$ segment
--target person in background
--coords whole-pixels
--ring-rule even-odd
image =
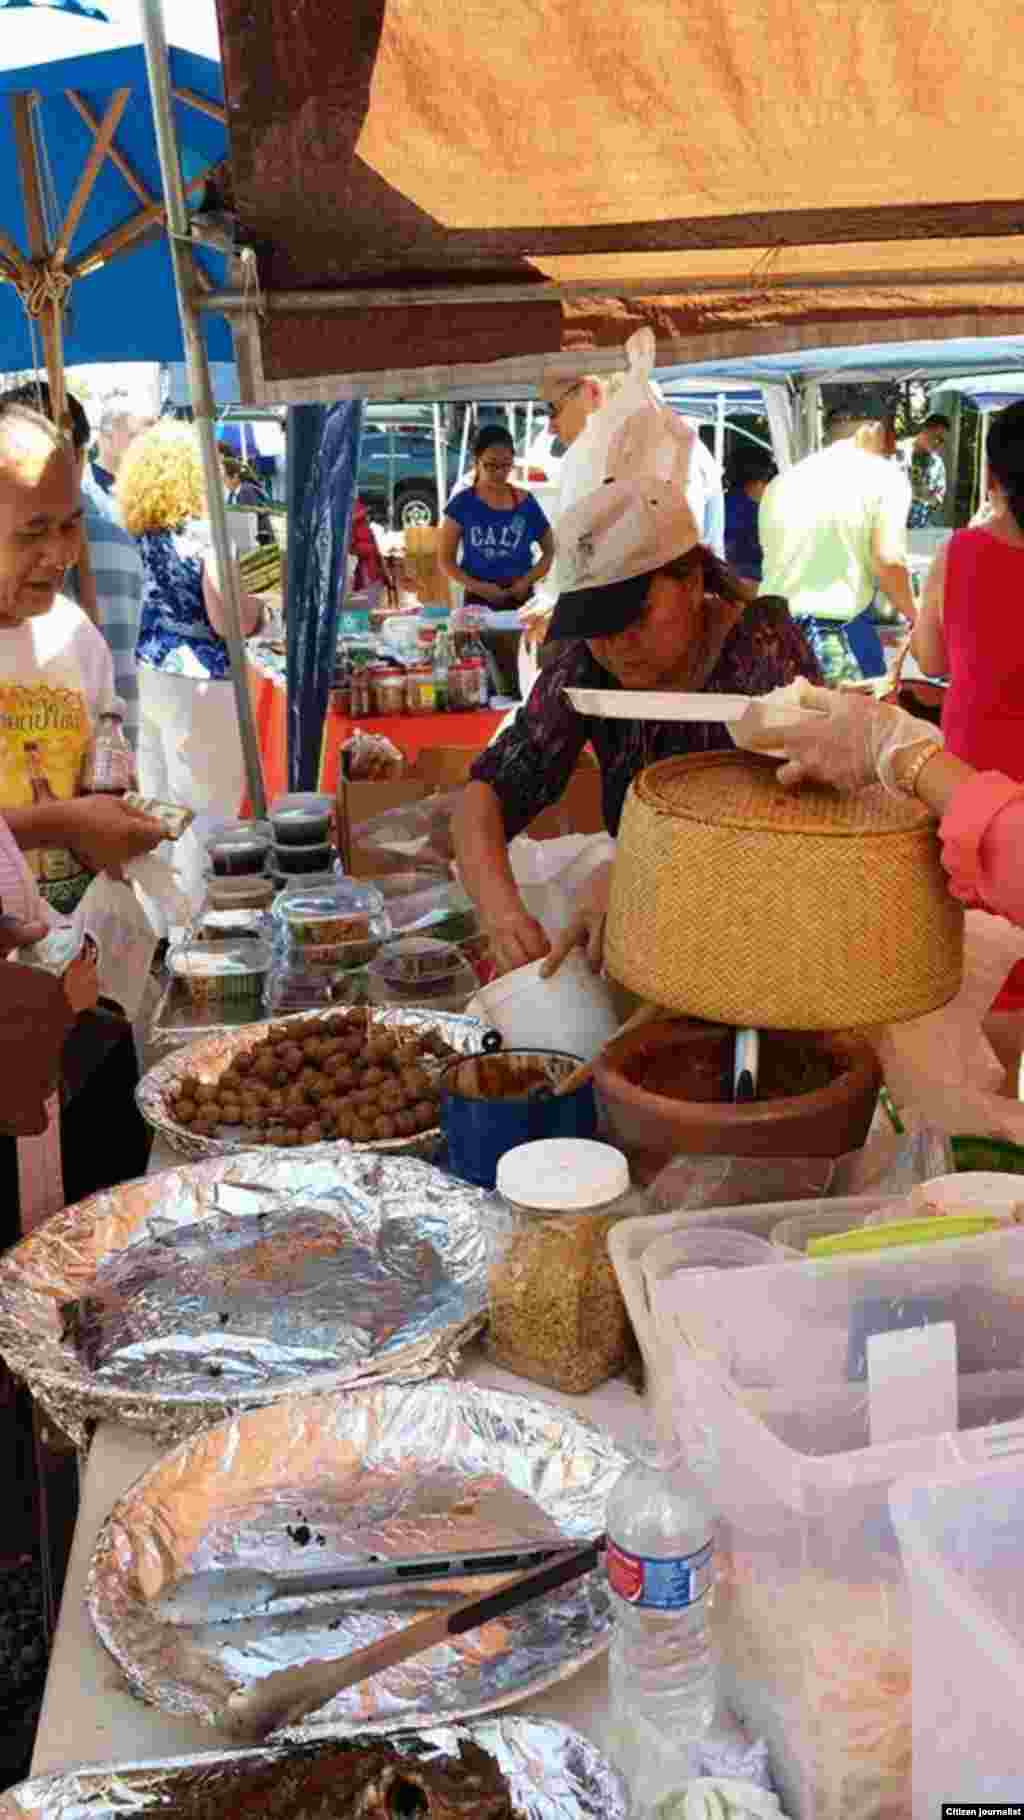
[[[97,433],[97,455],[91,463],[91,476],[101,491],[108,496],[112,494],[123,457],[133,439],[151,426],[154,420],[141,406],[135,404],[124,394],[114,394],[103,405]]]
[[[143,598],[137,651],[140,715],[138,758],[141,793],[192,809],[197,819],[174,848],[179,885],[199,908],[204,890],[202,836],[211,820],[235,818],[245,790],[245,769],[224,632],[224,607],[205,514],[202,468],[194,427],[165,419],[133,440],[121,464],[115,493],[126,527],[137,539],[143,566]],[[240,593],[242,636],[252,636],[264,622],[264,605],[256,596]]]
[[[266,493],[248,466],[240,460],[223,443],[217,446],[225,482],[225,500],[228,507],[255,508],[268,504]],[[258,543],[263,544],[275,541],[269,517],[265,512],[258,514],[256,536]]]
[[[926,675],[950,678],[943,705],[942,726],[947,749],[965,762],[984,770],[996,770],[1024,783],[1024,622],[1010,606],[1020,600],[1024,585],[1024,404],[1013,404],[993,415],[986,442],[992,515],[983,527],[955,531],[933,560],[925,582],[920,613],[911,641],[911,652]]]
[[[730,566],[745,579],[760,582],[762,576],[763,554],[758,533],[758,518],[760,502],[769,483],[777,473],[776,464],[768,452],[744,443],[736,450],[729,473],[729,483],[725,496],[725,554]]]
[[[531,494],[511,484],[510,476],[516,461],[511,433],[499,425],[488,425],[479,431],[473,445],[474,468],[472,484],[454,493],[446,506],[439,543],[439,564],[444,574],[465,588],[465,605],[478,605],[493,610],[514,610],[528,602],[535,585],[547,574],[554,556],[554,539],[545,513]],[[534,546],[540,546],[540,559],[534,562]]]
[[[898,445],[897,457],[910,483],[912,497],[907,520],[908,528],[924,528],[939,523],[948,485],[946,466],[941,455],[950,427],[950,418],[940,413],[933,413],[926,417],[918,432]]]
[[[881,389],[853,386],[833,389],[834,403],[827,419],[830,446],[800,461],[772,481],[762,497],[758,529],[765,559],[759,593],[788,600],[790,612],[809,638],[829,684],[860,680],[863,673],[851,644],[848,627],[870,607],[877,585],[910,625],[917,618],[906,559],[906,521],[910,498],[909,482],[890,457],[893,446],[892,401]]]
[[[124,732],[134,748],[138,735],[138,690],[136,656],[142,589],[142,563],[134,540],[119,522],[110,500],[93,479],[88,458],[90,432],[88,420],[80,401],[69,392],[67,400],[73,446],[79,462],[84,533],[87,542],[96,608],[96,623],[110,650],[114,674],[114,693],[125,704]],[[0,395],[0,408],[5,402],[20,403],[50,416],[50,389],[45,382],[26,385]],[[79,564],[68,569],[63,588],[64,594],[79,606],[84,606]]]
[[[616,835],[627,790],[639,771],[660,759],[679,754],[730,749],[730,736],[723,722],[644,722],[589,716],[575,710],[566,691],[584,689],[673,690],[761,694],[799,676],[821,680],[812,652],[782,602],[748,601],[743,583],[699,542],[694,518],[677,487],[650,481],[610,481],[572,506],[563,518],[560,566],[575,584],[558,598],[551,636],[565,641],[558,657],[543,671],[512,724],[476,760],[452,824],[460,879],[478,907],[499,971],[505,972],[549,953],[545,932],[523,904],[509,859],[508,846],[542,810],[560,799],[585,745],[592,745],[601,771],[604,820],[609,833]]]
[[[370,587],[383,587],[386,578],[384,564],[365,505],[358,496],[353,504],[349,551],[357,560],[353,586],[353,591],[363,591]]]

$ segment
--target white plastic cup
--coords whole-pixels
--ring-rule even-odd
[[[591,971],[582,954],[573,950],[550,980],[540,978],[541,961],[530,963],[480,988],[470,1009],[500,1033],[508,1047],[557,1049],[591,1061],[620,1027],[609,985]]]

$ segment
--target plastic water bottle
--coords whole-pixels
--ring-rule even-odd
[[[712,1725],[716,1704],[717,1666],[709,1624],[714,1568],[713,1522],[699,1486],[679,1454],[653,1445],[645,1447],[614,1488],[607,1507],[607,1571],[615,1609],[610,1658],[610,1688],[615,1754],[630,1785],[637,1811],[642,1814],[663,1796],[681,1789],[692,1774],[691,1753]]]

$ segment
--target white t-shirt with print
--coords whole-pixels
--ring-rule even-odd
[[[771,482],[762,498],[759,515],[759,534],[765,559],[759,594],[785,597],[792,614],[846,623],[870,605],[876,586],[874,550],[876,531],[884,547],[895,553],[906,549],[905,527],[911,499],[909,481],[896,463],[844,440],[800,461]]]
[[[95,626],[74,603],[60,595],[48,613],[15,626],[0,625],[0,808],[28,806],[34,800],[29,759],[34,757],[53,795],[63,800],[78,794],[82,766],[98,716],[114,695],[113,665],[109,647]],[[52,907],[64,911],[74,907],[62,891],[43,885]],[[43,864],[38,855],[32,855],[33,870],[39,873]],[[46,869],[53,872],[52,855]]]

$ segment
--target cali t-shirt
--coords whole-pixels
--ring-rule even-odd
[[[78,794],[81,771],[98,714],[115,694],[111,654],[101,634],[74,603],[60,595],[48,613],[15,626],[0,626],[0,808],[27,806],[49,794],[63,801]],[[73,910],[90,882],[90,875],[72,855],[47,848],[28,856],[43,896],[54,910],[66,914]]]
[[[514,508],[497,509],[486,504],[471,485],[452,496],[446,507],[446,515],[460,526],[462,534],[460,565],[469,575],[480,581],[497,584],[509,583],[526,574],[533,564],[532,549],[549,528],[549,521],[533,494],[521,493]]]
[[[874,548],[876,530],[885,549],[905,550],[905,526],[911,498],[909,482],[897,463],[861,449],[847,439],[800,461],[770,482],[761,500],[758,529],[763,552],[763,575],[758,593],[786,598],[793,616],[807,615],[843,624],[854,618],[871,603],[876,586]]]

